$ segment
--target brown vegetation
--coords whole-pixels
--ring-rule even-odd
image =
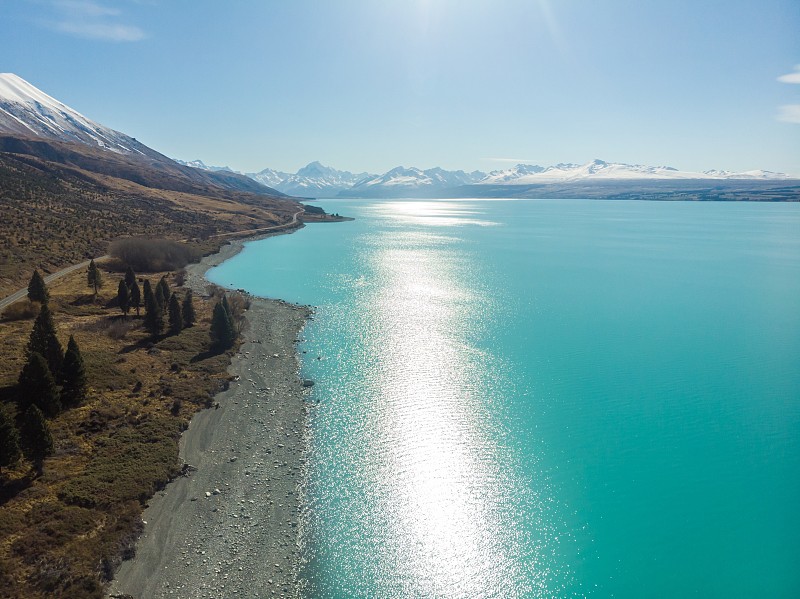
[[[212,187],[186,186],[191,192],[157,188],[107,174],[99,174],[25,155],[0,152],[0,236],[5,242],[0,249],[0,298],[26,285],[35,267],[45,274],[84,260],[105,254],[110,241],[125,236],[154,236],[177,240],[191,238],[206,239],[220,233],[252,229],[288,222],[300,205],[291,200],[264,196],[246,192],[228,191]]]
[[[82,350],[89,383],[88,399],[82,406],[65,411],[49,421],[55,444],[55,454],[45,460],[40,478],[25,460],[2,472],[0,491],[0,596],[10,598],[71,597],[99,598],[120,559],[131,556],[141,525],[140,513],[147,499],[181,471],[176,444],[192,413],[210,404],[214,394],[227,383],[229,355],[209,352],[209,325],[213,301],[194,296],[198,324],[175,335],[153,341],[143,329],[140,317],[121,317],[113,302],[121,275],[104,270],[105,284],[96,298],[88,287],[83,268],[50,287],[50,305],[62,344],[72,333]],[[4,359],[0,364],[0,408],[15,417],[14,387],[24,360],[24,348],[31,326],[31,320],[12,320],[0,324],[0,346]],[[167,272],[148,277],[153,285]]]

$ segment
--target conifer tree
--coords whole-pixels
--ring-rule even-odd
[[[163,312],[156,299],[155,295],[152,291],[149,281],[146,280],[144,284],[144,305],[145,309],[144,326],[149,333],[154,336],[158,336],[163,333],[164,325]]]
[[[101,273],[99,269],[96,265],[93,259],[92,259],[89,264],[87,275],[87,279],[88,285],[94,289],[94,294],[97,295],[99,287],[102,287],[102,278]]]
[[[191,289],[187,290],[187,291],[183,301],[182,309],[183,319],[183,324],[184,328],[190,328],[196,323],[196,314],[193,303],[192,293]]]
[[[143,286],[143,305],[146,309],[149,302],[152,303],[155,299],[151,284],[149,280],[145,279]]]
[[[175,293],[172,293],[169,302],[168,310],[169,320],[169,329],[172,334],[179,334],[183,326],[183,317],[180,303]]]
[[[128,266],[125,273],[124,278],[125,283],[130,289],[136,281],[136,275],[131,266]]]
[[[117,298],[118,304],[124,316],[127,316],[130,308],[130,293],[127,285],[124,280],[120,280],[118,287],[118,291]]]
[[[4,410],[0,410],[0,474],[2,474],[2,468],[12,466],[18,461],[21,456],[19,441],[19,434],[12,421],[6,414]]]
[[[61,378],[62,382],[61,401],[63,405],[73,407],[79,405],[85,400],[87,388],[87,380],[85,366],[78,345],[73,336],[70,336],[63,364]]]
[[[141,291],[136,280],[134,278],[133,284],[129,286],[130,296],[130,306],[136,309],[137,316],[141,315],[140,314],[141,300]]]
[[[228,320],[228,324],[229,328],[233,331],[233,339],[238,335],[237,330],[235,322],[234,313],[233,309],[229,303],[227,295],[223,295],[222,301],[222,305],[225,311]]]
[[[44,280],[37,270],[34,270],[33,274],[29,282],[27,290],[28,291],[27,296],[29,300],[39,302],[43,304],[47,303],[49,296]]]
[[[54,443],[47,423],[41,410],[34,405],[30,405],[24,415],[21,431],[21,446],[27,458],[31,460],[39,473],[41,474],[44,458],[54,453]]]
[[[162,311],[166,312],[168,305],[169,300],[171,293],[167,282],[166,277],[162,277],[157,284],[155,292],[156,298],[158,302],[161,307]]]
[[[236,334],[229,314],[225,309],[223,302],[218,302],[215,306],[213,312],[210,330],[212,344],[216,349],[223,350],[230,348],[233,344]]]
[[[57,415],[61,408],[58,390],[53,376],[44,357],[37,352],[33,352],[29,357],[19,376],[18,385],[20,404],[24,410],[31,405],[35,405],[46,414],[51,417]]]
[[[56,332],[51,313],[47,304],[42,304],[39,314],[35,321],[31,332],[27,349],[27,355],[29,356],[34,353],[40,353],[46,360],[51,373],[56,373],[60,372],[63,359],[63,350],[57,337]]]

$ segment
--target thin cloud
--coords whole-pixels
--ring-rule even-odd
[[[146,38],[143,30],[136,26],[123,22],[123,13],[119,8],[113,7],[91,0],[52,0],[51,4],[58,14],[56,20],[46,23],[48,27],[61,33],[87,39],[116,42],[134,42]]]
[[[144,32],[137,27],[119,24],[99,23],[80,23],[72,21],[66,21],[54,24],[54,27],[57,31],[83,38],[119,42],[128,42],[139,41],[145,37]]]
[[[800,104],[792,104],[790,105],[784,105],[779,107],[778,120],[790,123],[800,124]]]
[[[122,12],[118,9],[104,6],[89,0],[54,0],[53,5],[60,10],[73,16],[97,17],[112,16],[118,16]]]
[[[800,84],[800,65],[795,65],[795,71],[778,77],[777,80],[784,83],[795,84]]]

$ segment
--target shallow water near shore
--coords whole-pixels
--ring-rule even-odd
[[[352,223],[310,225],[294,234],[248,243],[241,254],[208,272],[212,282],[319,308],[304,332],[303,375],[314,380],[306,511],[301,526],[308,597],[798,596],[800,584],[796,563],[800,533],[800,273],[800,204],[614,202],[570,200],[493,201],[467,200],[321,201],[326,210],[357,217]]]

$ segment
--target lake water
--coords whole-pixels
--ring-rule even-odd
[[[213,282],[319,308],[304,334],[303,375],[314,380],[306,509],[302,527],[309,597],[799,597],[800,589],[800,205],[782,204],[552,200],[322,201],[326,210],[356,217],[355,222],[311,225],[294,234],[248,243],[243,253],[208,273]]]

